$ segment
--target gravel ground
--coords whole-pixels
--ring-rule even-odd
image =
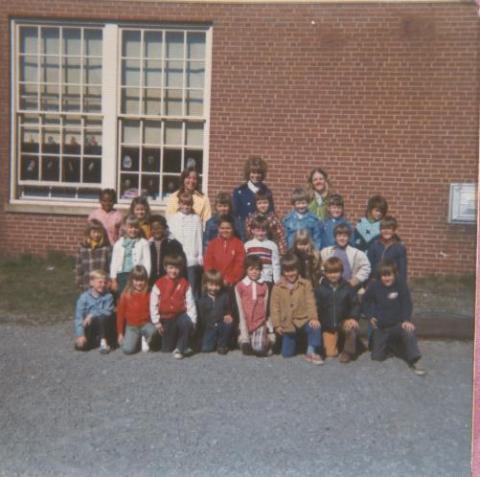
[[[83,353],[73,352],[71,325],[31,327],[2,324],[0,328],[0,475],[5,476],[253,476],[392,477],[469,476],[473,343],[422,341],[423,363],[430,373],[423,378],[414,375],[397,358],[374,364],[366,353],[347,367],[331,360],[322,367],[310,366],[299,357],[287,360],[277,356],[267,359],[244,357],[237,351],[226,356],[200,355],[178,362],[168,355],[150,352],[127,357],[116,351],[105,357],[94,351]]]

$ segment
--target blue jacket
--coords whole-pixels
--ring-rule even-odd
[[[294,209],[282,221],[286,234],[288,248],[293,247],[295,233],[299,230],[308,230],[313,241],[315,247],[318,251],[323,247],[321,239],[322,227],[322,223],[313,213],[309,212],[300,217]]]
[[[220,215],[216,214],[207,220],[203,236],[203,242],[204,254],[206,250],[209,242],[218,236],[218,231],[219,221]],[[244,228],[240,217],[233,217],[234,221],[234,233],[240,240],[245,241],[244,232]]]
[[[255,193],[249,189],[248,184],[244,182],[244,184],[234,189],[232,197],[233,215],[241,220],[242,225],[248,215],[256,210],[255,201]],[[270,189],[262,182],[259,187],[259,192],[266,195],[270,198],[270,207],[268,212],[274,211],[273,197]]]
[[[322,229],[321,238],[322,248],[335,245],[335,241],[334,230],[337,225],[341,224],[345,224],[349,226],[350,230],[353,230],[351,225],[343,216],[336,219],[328,217],[323,221],[322,225]],[[353,232],[350,241],[350,245],[354,246]]]
[[[114,303],[112,294],[109,291],[102,295],[96,296],[92,293],[92,289],[89,289],[81,294],[77,301],[75,313],[75,337],[84,336],[83,320],[90,314],[95,318],[103,319],[112,315],[114,311]]]
[[[371,276],[374,278],[379,279],[377,269],[382,260],[389,260],[395,263],[398,271],[398,278],[406,284],[407,278],[407,253],[404,245],[396,235],[395,237],[395,241],[386,247],[380,239],[377,239],[370,244],[367,253],[372,268],[372,272]]]
[[[367,251],[369,246],[372,241],[379,237],[380,233],[380,221],[371,222],[367,217],[363,217],[357,222],[353,236],[354,238],[354,242],[353,246],[358,249],[365,252]]]

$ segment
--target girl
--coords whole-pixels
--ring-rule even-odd
[[[112,291],[117,293],[119,297],[127,282],[128,275],[132,270],[135,265],[143,265],[150,276],[151,264],[151,259],[149,243],[146,239],[141,237],[142,231],[139,221],[135,216],[129,215],[125,221],[126,234],[114,244],[110,270],[110,274],[112,281]]]
[[[366,216],[359,219],[356,225],[353,237],[354,246],[362,251],[367,251],[371,243],[379,237],[380,233],[380,222],[384,218],[388,211],[388,204],[385,198],[379,195],[376,195],[369,198],[365,215]]]
[[[128,278],[127,284],[121,296],[117,306],[117,326],[118,342],[125,354],[132,354],[138,350],[141,337],[145,338],[147,346],[150,346],[152,339],[158,334],[156,329],[150,319],[149,305],[150,295],[148,291],[148,283],[149,279],[147,271],[142,265],[136,265],[132,270]]]
[[[76,278],[76,285],[85,292],[90,288],[90,284],[89,274],[94,270],[102,270],[108,273],[111,257],[112,249],[107,237],[106,232],[101,222],[97,220],[91,220],[86,227],[84,234],[84,239],[80,245],[76,260],[75,272]]]
[[[131,203],[129,211],[129,214],[134,216],[138,219],[144,236],[147,240],[151,238],[151,232],[150,219],[151,211],[146,197],[140,196],[134,198]]]
[[[314,288],[318,285],[321,277],[321,269],[322,263],[320,253],[319,251],[315,250],[312,240],[308,231],[304,229],[305,230],[300,230],[295,233],[293,246],[290,252],[295,254],[298,258],[300,263],[300,273],[301,277],[309,280]]]
[[[201,217],[203,228],[204,228],[207,221],[211,216],[211,208],[209,200],[207,196],[201,193],[198,189],[199,178],[198,173],[195,167],[188,167],[180,174],[180,188],[168,197],[165,214],[166,213],[167,218],[179,211],[179,196],[186,191],[193,195],[193,211]]]
[[[99,197],[100,207],[91,212],[88,218],[88,221],[97,220],[102,224],[107,233],[109,242],[113,245],[118,240],[120,233],[120,229],[123,219],[121,212],[115,209],[114,206],[117,201],[116,191],[113,189],[104,189],[100,191]]]
[[[307,188],[310,197],[309,210],[321,220],[324,220],[327,214],[327,208],[329,192],[331,186],[327,174],[322,168],[318,167],[311,171],[308,179]]]

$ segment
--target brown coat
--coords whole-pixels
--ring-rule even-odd
[[[270,306],[271,320],[274,328],[282,327],[283,331],[288,332],[294,332],[311,320],[318,320],[317,312],[313,290],[310,280],[304,279],[299,277],[292,290],[287,287],[287,281],[283,278],[273,287]]]

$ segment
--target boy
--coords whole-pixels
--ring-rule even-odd
[[[293,246],[295,233],[298,230],[306,229],[309,232],[316,249],[320,250],[322,246],[321,239],[321,222],[313,213],[308,210],[308,198],[306,192],[300,188],[295,188],[292,194],[291,202],[294,208],[283,220],[283,224],[286,232],[288,249]]]
[[[336,357],[338,353],[339,334],[343,340],[343,350],[339,356],[339,362],[344,363],[350,362],[357,352],[356,346],[357,340],[359,312],[355,291],[348,282],[342,278],[343,268],[342,261],[337,257],[331,257],[324,264],[325,279],[314,289],[318,315],[321,323],[323,340],[326,358]]]
[[[362,311],[369,320],[373,328],[371,356],[372,360],[382,361],[386,359],[389,350],[394,348],[400,356],[405,359],[415,374],[420,375],[425,375],[426,371],[416,365],[421,356],[415,333],[415,327],[411,321],[411,317],[413,309],[410,293],[406,284],[398,279],[396,267],[393,262],[383,261],[378,268],[380,279],[371,283],[364,296],[362,303]]]
[[[267,220],[264,216],[259,216],[253,220],[252,229],[254,238],[245,243],[245,251],[247,256],[251,256],[254,255],[260,258],[263,266],[261,276],[263,281],[272,284],[277,282],[280,278],[280,257],[277,245],[272,241],[267,239]]]
[[[161,352],[173,352],[173,358],[180,359],[190,352],[188,344],[190,335],[194,329],[197,319],[197,312],[191,286],[187,280],[181,274],[184,259],[180,256],[171,256],[167,255],[164,260],[166,274],[157,280],[151,292],[150,299],[150,313],[152,322],[162,337]]]
[[[174,239],[169,237],[169,232],[166,218],[160,215],[153,215],[150,220],[152,237],[149,242],[151,255],[151,266],[150,289],[159,278],[165,275],[165,270],[163,264],[164,257],[167,255],[180,255],[184,260],[185,265],[186,263],[186,258],[181,243]]]
[[[75,349],[81,351],[86,351],[96,346],[98,338],[100,341],[100,346],[99,350],[101,354],[108,354],[111,349],[107,342],[106,337],[109,332],[108,328],[113,325],[113,317],[114,307],[113,296],[108,290],[108,276],[104,270],[94,270],[89,274],[90,282],[90,289],[82,293],[77,301],[75,315]]]
[[[389,260],[395,263],[399,279],[406,283],[407,279],[407,254],[405,246],[400,240],[396,233],[398,226],[397,220],[391,216],[385,216],[380,223],[380,237],[372,242],[369,247],[367,254],[371,264],[372,270],[372,278],[379,279],[377,268],[381,261],[385,260]]]
[[[306,333],[308,346],[305,361],[319,366],[324,363],[318,352],[321,342],[321,329],[317,314],[313,289],[310,281],[300,277],[299,272],[300,265],[298,259],[295,255],[287,253],[281,260],[282,278],[273,288],[270,306],[271,319],[276,333],[282,337],[281,353],[283,357],[287,358],[295,355],[298,337],[302,333]]]
[[[326,247],[335,245],[334,228],[339,224],[346,224],[351,228],[350,224],[344,217],[344,201],[342,196],[338,194],[333,194],[328,197],[327,208],[327,218],[323,222],[321,239],[322,247]]]
[[[366,216],[361,218],[358,222],[355,228],[353,242],[354,240],[354,246],[360,250],[366,252],[371,242],[379,236],[380,232],[380,220],[388,213],[388,205],[386,200],[380,195],[375,195],[370,198],[367,205]]]
[[[232,207],[230,195],[224,192],[221,192],[217,194],[215,201],[215,208],[216,212],[206,223],[203,240],[204,253],[206,250],[209,242],[218,236],[218,228],[220,216],[227,215],[232,213]],[[234,216],[234,234],[244,242],[243,231],[243,227],[240,218]]]
[[[352,233],[350,227],[345,224],[339,224],[334,228],[335,240],[334,246],[324,248],[321,252],[321,257],[323,262],[333,256],[337,257],[342,261],[343,267],[342,277],[348,281],[353,288],[358,289],[369,277],[371,269],[370,263],[365,253],[349,245],[349,241]]]
[[[168,217],[168,224],[172,237],[180,242],[186,255],[187,269],[187,276],[191,286],[195,298],[200,297],[201,278],[203,259],[202,234],[202,222],[200,216],[194,213],[193,208],[193,197],[191,193],[187,192],[183,192],[178,195],[179,207],[179,211]]]
[[[266,217],[268,229],[268,238],[274,241],[279,249],[279,254],[284,255],[287,251],[287,247],[283,225],[273,210],[271,210],[271,205],[270,196],[262,192],[256,192],[255,199],[256,212],[250,213],[245,222],[245,233],[247,239],[253,239],[253,221],[260,216]]]

